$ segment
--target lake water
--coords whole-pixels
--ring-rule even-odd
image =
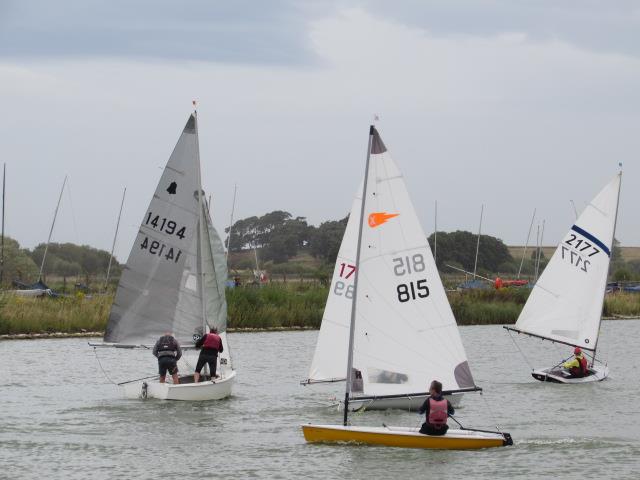
[[[461,331],[476,382],[485,389],[484,395],[466,395],[456,417],[465,425],[489,428],[496,424],[513,435],[515,446],[477,451],[430,451],[379,447],[305,444],[299,425],[307,422],[340,423],[341,414],[326,406],[334,395],[341,395],[342,385],[303,387],[297,383],[306,376],[318,332],[231,333],[230,341],[238,374],[233,398],[217,402],[190,403],[124,400],[115,386],[105,379],[92,349],[84,339],[0,341],[3,363],[0,372],[0,478],[137,478],[141,479],[214,478],[460,478],[638,478],[640,465],[640,402],[637,397],[640,381],[640,321],[604,321],[599,346],[611,369],[610,377],[602,383],[574,386],[543,384],[532,379],[528,365],[505,330],[497,326],[461,327]],[[148,351],[119,351],[104,348],[98,352],[102,364],[115,382],[155,373],[156,361]],[[570,348],[521,336],[515,339],[529,361],[537,367],[547,367],[572,353]],[[368,412],[351,417],[354,424],[416,426],[421,420],[416,413],[396,412]]]

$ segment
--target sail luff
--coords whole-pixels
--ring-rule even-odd
[[[619,203],[621,187],[622,175],[622,171],[618,173],[619,179],[617,195],[613,230],[611,237],[611,255],[613,255],[613,250],[615,247],[614,243],[615,239],[615,235],[617,224],[617,219],[619,207]],[[595,361],[597,346],[598,345],[600,326],[601,328],[602,317],[600,316],[597,329],[598,334],[596,337],[591,364],[592,366]],[[604,304],[604,293],[600,303],[600,311],[602,311]]]
[[[360,214],[360,220],[358,228],[358,237],[356,251],[356,267],[353,286],[353,295],[351,311],[347,367],[343,423],[345,427],[348,422],[348,406],[352,383],[353,357],[354,335],[359,274],[360,270],[360,263],[363,225],[366,200],[367,189],[372,142],[375,131],[375,127],[371,124],[369,136],[366,159],[364,180]]]
[[[207,326],[207,320],[204,288],[205,280],[205,275],[203,265],[203,255],[202,251],[205,245],[204,240],[204,232],[203,203],[200,156],[199,147],[198,122],[197,111],[194,111],[195,125],[196,160],[198,203],[199,220],[197,225],[198,231],[197,251],[198,259],[197,265],[199,270],[201,303],[202,313],[202,320],[203,336],[206,332]]]

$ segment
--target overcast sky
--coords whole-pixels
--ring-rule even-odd
[[[29,248],[46,240],[64,174],[70,175],[53,238],[110,249],[123,186],[127,192],[116,256],[124,262],[163,168],[191,111],[191,99],[197,99],[204,189],[213,195],[214,222],[221,231],[229,221],[234,183],[238,184],[236,219],[281,208],[315,223],[345,217],[363,173],[369,122],[378,113],[380,134],[403,172],[426,234],[433,232],[434,202],[438,200],[438,230],[477,229],[481,204],[485,205],[483,231],[513,244],[524,244],[533,208],[546,223],[544,244],[556,244],[575,220],[570,200],[580,209],[616,174],[620,161],[624,170],[617,236],[624,245],[640,245],[640,227],[634,210],[640,190],[640,169],[636,160],[640,145],[640,9],[638,2],[554,1],[257,1],[94,1],[0,0],[0,146],[7,169],[7,233]]]

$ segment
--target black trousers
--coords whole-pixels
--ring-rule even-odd
[[[213,377],[216,375],[217,365],[217,355],[213,356],[209,355],[203,355],[201,351],[198,359],[195,371],[198,373],[200,373],[204,366],[208,363],[211,377]]]
[[[448,430],[448,425],[444,425],[441,427],[436,427],[431,425],[427,423],[423,423],[419,432],[419,433],[428,435],[439,436],[446,434]]]

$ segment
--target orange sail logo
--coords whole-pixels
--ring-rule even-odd
[[[385,223],[390,219],[395,217],[400,214],[391,214],[384,212],[374,212],[369,215],[368,219],[368,223],[371,228],[377,227]]]

